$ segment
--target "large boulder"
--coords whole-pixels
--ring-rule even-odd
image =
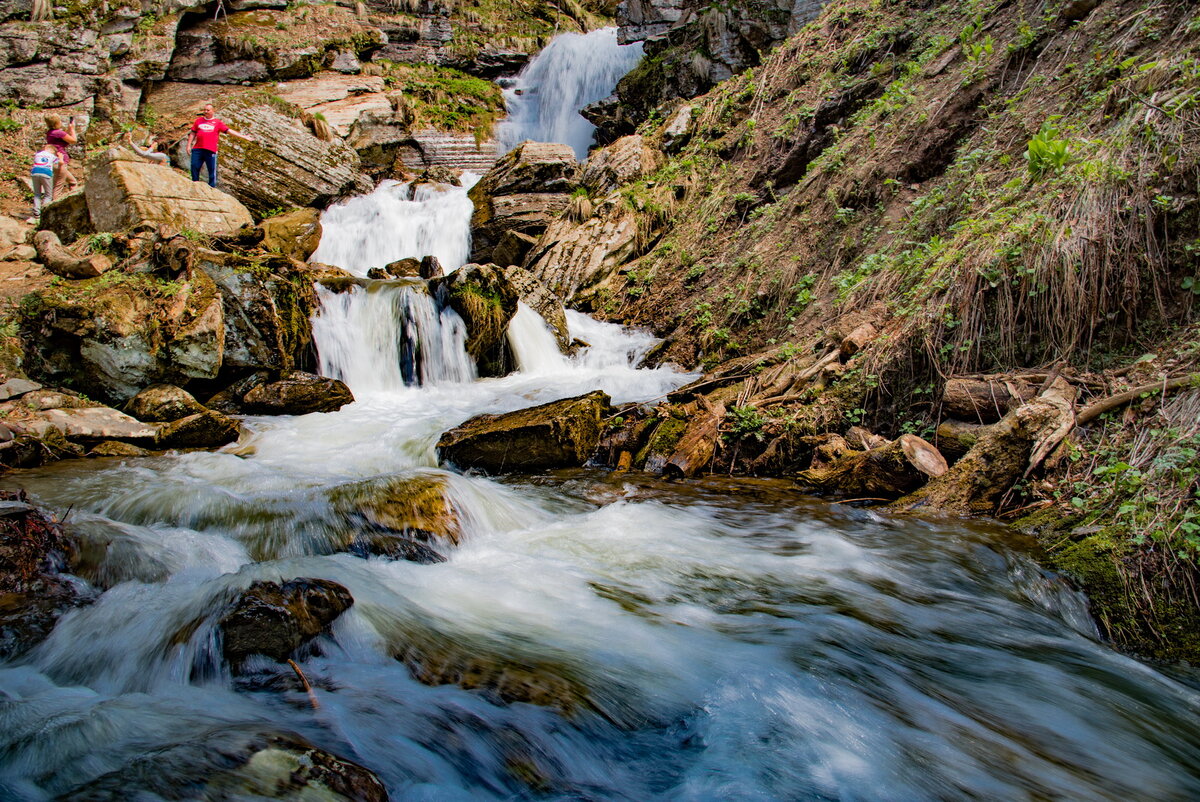
[[[156,164],[145,162],[120,149],[111,149],[92,163],[84,192],[92,228],[97,231],[121,232],[142,224],[163,225],[179,230],[186,229],[202,233],[232,230],[252,222],[250,212],[235,198],[202,182],[193,182],[183,174]]]
[[[483,262],[492,261],[494,251],[506,233],[517,232],[530,236],[537,236],[570,205],[570,194],[575,188],[579,168],[571,146],[547,143],[524,142],[499,160],[468,193],[476,207],[472,217],[472,261]]]
[[[50,203],[44,206],[39,221],[40,229],[52,232],[58,236],[62,242],[71,243],[80,237],[94,232],[84,190],[79,190],[57,197]]]
[[[461,468],[472,468],[491,473],[544,470],[583,466],[594,452],[601,437],[601,416],[611,403],[609,397],[601,391],[513,412],[478,416],[443,434],[437,445],[440,458]]]
[[[464,321],[467,333],[466,350],[475,361],[480,375],[485,377],[505,375],[511,366],[506,337],[508,324],[516,312],[521,297],[503,270],[492,264],[482,265],[467,265],[447,276],[430,280],[430,290],[440,305],[452,308]]]
[[[355,602],[346,588],[332,581],[312,578],[298,578],[281,583],[257,580],[243,591],[232,601],[218,624],[222,637],[223,655],[233,666],[238,667],[248,656],[260,654],[281,662],[286,660],[299,648],[323,632],[331,623]]]
[[[255,414],[279,414],[298,415],[316,412],[332,412],[354,401],[353,393],[342,381],[299,371],[285,371],[278,380],[256,386],[243,396],[243,405],[248,412]]]
[[[320,140],[296,118],[265,105],[255,105],[251,99],[230,103],[223,113],[223,119],[234,128],[255,137],[256,142],[248,142],[225,136],[221,144],[219,172],[221,186],[259,215],[278,208],[321,206],[342,197],[370,191],[374,183],[360,171],[360,159],[355,150],[336,137],[329,141]]]
[[[202,412],[206,409],[189,393],[178,386],[167,384],[154,384],[142,390],[129,400],[125,406],[126,412],[141,421],[154,422],[169,422]]]
[[[207,409],[162,425],[158,431],[157,446],[161,448],[215,448],[237,440],[240,434],[240,426],[236,420],[216,410]]]

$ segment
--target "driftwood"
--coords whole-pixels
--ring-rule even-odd
[[[953,378],[947,381],[942,396],[942,410],[950,417],[981,423],[992,423],[998,421],[1007,413],[1037,396],[1039,388],[1018,378],[1011,379],[998,377],[994,379]]]
[[[1075,389],[1060,377],[1054,380],[1041,395],[1009,413],[1000,422],[982,429],[979,438],[969,451],[946,472],[915,492],[901,499],[892,506],[893,511],[904,512],[920,510],[957,514],[993,512],[1003,496],[1017,480],[1026,475],[1058,446],[1075,425],[1073,406]]]
[[[83,279],[98,277],[112,267],[112,261],[107,255],[93,254],[83,257],[78,256],[70,250],[64,247],[56,234],[50,231],[39,231],[34,236],[33,243],[41,261],[50,272],[61,277],[71,279]]]
[[[663,467],[664,475],[686,478],[691,478],[705,469],[713,459],[720,436],[720,428],[727,408],[721,404],[715,405],[702,395],[697,398],[703,407],[689,423],[683,435]]]
[[[1141,398],[1144,394],[1160,392],[1164,393],[1190,385],[1200,386],[1200,373],[1140,386],[1096,401],[1089,404],[1077,415],[1076,425],[1080,426],[1085,425],[1100,415]]]
[[[864,496],[896,498],[914,490],[930,479],[943,475],[948,470],[946,460],[932,445],[915,435],[905,434],[895,440],[865,451],[851,448],[846,440],[836,435],[829,437],[814,450],[813,467],[798,474],[797,478],[801,483],[822,491],[841,496]]]

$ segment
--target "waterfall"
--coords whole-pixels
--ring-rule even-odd
[[[567,360],[560,351],[554,335],[542,317],[534,310],[522,302],[508,326],[507,335],[508,342],[521,372],[532,374],[554,374],[567,369]]]
[[[592,143],[595,127],[578,113],[580,109],[611,94],[619,80],[636,66],[642,55],[641,44],[618,45],[617,28],[607,28],[586,34],[566,33],[555,37],[545,49],[534,58],[518,77],[515,87],[505,92],[509,119],[498,126],[497,135],[502,151],[507,152],[524,140],[570,144],[579,159],[585,159]]]
[[[323,231],[320,244],[310,261],[338,266],[357,276],[365,277],[368,270],[404,258],[421,258],[428,255],[436,256],[448,272],[466,264],[470,249],[470,220],[474,205],[466,193],[480,176],[464,172],[461,187],[428,183],[414,185],[390,180],[382,182],[372,193],[352,198],[329,208],[321,216]]]
[[[395,390],[407,385],[469,382],[475,379],[475,368],[465,350],[466,330],[462,319],[451,309],[440,310],[424,288],[392,282],[376,282],[365,287],[357,286],[339,294],[318,285],[320,310],[313,320],[314,339],[317,344],[321,374],[343,380],[355,394]]]

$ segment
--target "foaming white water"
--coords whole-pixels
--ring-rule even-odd
[[[322,214],[323,233],[320,244],[310,261],[338,266],[359,277],[365,277],[368,270],[405,258],[421,258],[428,255],[437,256],[446,272],[453,271],[467,262],[470,249],[470,221],[473,205],[466,192],[480,179],[476,174],[464,173],[461,178],[463,187],[426,183],[415,186],[390,180],[384,181],[372,192],[329,207]]]
[[[319,311],[313,319],[313,332],[318,351],[321,374],[343,380],[356,395],[398,389],[411,384],[461,383],[475,380],[475,366],[465,351],[466,331],[463,321],[452,309],[440,310],[423,287],[387,282],[374,282],[365,287],[355,286],[340,294],[318,285]]]
[[[507,331],[508,342],[521,372],[532,374],[543,374],[561,372],[567,367],[567,360],[560,350],[557,342],[549,326],[539,314],[522,301],[516,313],[510,322]]]
[[[570,144],[580,160],[584,160],[593,141],[594,126],[578,113],[580,109],[611,94],[619,80],[636,66],[642,55],[642,44],[618,45],[616,28],[607,28],[586,34],[568,33],[558,35],[529,64],[518,77],[515,87],[505,92],[508,118],[497,127],[497,136],[503,153],[525,140]]]

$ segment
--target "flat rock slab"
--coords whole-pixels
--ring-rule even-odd
[[[68,438],[136,440],[144,440],[153,441],[158,433],[157,427],[143,423],[130,416],[108,407],[98,407],[81,409],[53,409],[41,411],[29,423],[41,420],[50,427],[58,429]]]
[[[16,378],[12,378],[0,384],[0,401],[8,400],[42,388],[42,385],[25,379]]]

